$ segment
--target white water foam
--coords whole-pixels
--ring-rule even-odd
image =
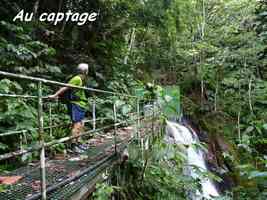
[[[207,199],[211,199],[214,197],[218,197],[219,193],[214,184],[210,179],[206,178],[205,179],[201,178],[199,174],[195,172],[195,171],[192,166],[194,166],[204,172],[208,172],[208,170],[205,164],[204,156],[203,154],[203,150],[202,150],[198,148],[193,144],[198,144],[200,143],[198,137],[192,129],[191,132],[188,128],[177,123],[167,121],[166,131],[166,135],[165,138],[168,143],[184,145],[186,145],[187,149],[186,147],[187,163],[185,173],[196,179],[198,178],[202,180],[200,181],[202,189],[202,194],[199,190],[196,194],[192,195],[192,199],[197,200],[199,200],[203,198],[203,197]]]

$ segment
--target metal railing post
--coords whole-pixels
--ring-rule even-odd
[[[140,139],[140,134],[139,130],[140,126],[140,106],[139,105],[140,101],[138,97],[137,99],[137,103],[136,101],[137,105],[136,104],[137,108],[137,125],[136,123],[137,129],[136,127],[137,131],[137,138]]]
[[[92,108],[92,112],[93,124],[93,130],[97,129],[96,128],[96,102],[94,97]]]
[[[154,125],[155,115],[155,110],[154,101],[151,103],[153,103],[152,108],[152,135],[154,138],[154,131],[155,123]]]
[[[115,147],[114,145],[115,151],[116,154],[117,152],[117,123],[116,125],[117,121],[117,114],[116,107],[116,103],[113,104],[113,109],[114,123],[114,143]]]
[[[40,157],[40,162],[41,168],[40,172],[41,176],[41,184],[42,200],[46,200],[47,199],[46,194],[46,179],[45,160],[45,153],[44,130],[43,111],[42,91],[42,83],[40,80],[38,83],[38,125],[39,131],[38,129],[39,135],[39,141],[41,146]]]
[[[142,159],[144,162],[144,139],[142,136],[140,139],[141,151]],[[144,167],[144,163],[143,161],[143,165]]]
[[[21,134],[19,135],[20,145],[20,150],[24,149],[23,148],[23,135]]]
[[[25,130],[22,131],[22,132],[24,140],[26,147],[28,145],[27,134],[26,136],[27,131]]]
[[[150,137],[148,136],[145,141],[144,145],[144,149],[145,151],[149,150],[149,146],[150,142],[149,141]]]
[[[52,139],[53,133],[52,124],[53,126],[52,119],[52,106],[50,102],[49,105],[49,126],[50,126],[49,130],[49,134]]]

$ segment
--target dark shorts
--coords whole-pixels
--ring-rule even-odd
[[[79,106],[75,104],[67,104],[69,114],[71,119],[73,123],[81,122],[85,117],[85,110]]]

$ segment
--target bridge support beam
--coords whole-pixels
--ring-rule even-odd
[[[53,127],[52,114],[52,105],[53,104],[49,103],[49,126],[50,126],[49,130],[49,134],[52,139],[53,136],[53,130],[52,125]]]
[[[96,128],[96,101],[94,96],[94,98],[92,107],[92,111],[93,125],[93,130],[97,129]]]
[[[38,83],[38,125],[39,131],[38,129],[39,135],[39,142],[41,146],[40,155],[40,162],[41,170],[40,168],[41,178],[41,184],[42,200],[46,200],[47,199],[46,194],[46,178],[45,159],[45,153],[44,130],[43,111],[42,91],[42,83],[40,80]]]
[[[140,138],[140,134],[139,130],[140,126],[140,102],[138,97],[136,102],[137,112],[137,125],[136,123],[137,137],[139,141]]]
[[[116,105],[116,101],[113,105],[113,110],[114,124],[114,148],[116,154],[117,152],[117,116]]]

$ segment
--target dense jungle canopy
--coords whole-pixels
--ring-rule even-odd
[[[223,159],[230,160],[234,165],[235,186],[220,198],[246,200],[267,199],[267,8],[267,0],[134,0],[81,0],[77,1],[71,0],[0,0],[0,70],[65,82],[74,71],[78,63],[85,62],[90,64],[90,75],[88,86],[132,95],[137,88],[151,89],[157,94],[158,88],[173,85],[180,86],[183,113],[187,115],[212,137],[223,136],[229,145],[234,146],[236,155],[225,154]],[[166,193],[172,191],[180,194],[181,200],[187,195],[183,188],[188,183],[184,176],[178,181],[166,169],[155,162],[145,181],[144,185],[132,184],[125,193],[135,199],[152,199],[157,192]],[[0,99],[0,132],[36,127],[37,122],[33,120],[37,114],[36,105],[28,104],[23,100]],[[38,17],[43,13],[65,13],[69,11],[80,13],[97,12],[96,20],[79,26],[75,21],[62,21],[54,25],[52,21],[39,22]],[[26,82],[0,78],[0,93],[29,94],[36,93],[36,85]],[[33,14],[33,19],[29,22],[13,21],[14,17],[22,10]],[[7,141],[0,138],[0,151],[5,152],[16,147],[17,140]],[[103,106],[100,115],[107,115],[113,110]],[[46,87],[44,93],[48,95],[55,91],[56,87]],[[109,189],[103,187],[101,195],[95,198],[104,198]],[[57,121],[63,120],[67,117],[63,114]],[[14,125],[13,121],[21,122]]]

